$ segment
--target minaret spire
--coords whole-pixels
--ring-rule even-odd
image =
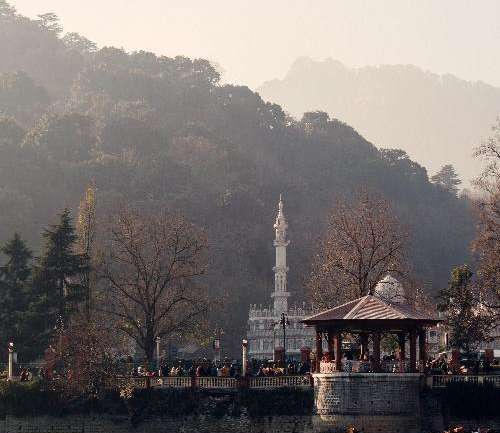
[[[274,244],[276,251],[276,264],[273,269],[275,273],[275,287],[272,296],[274,299],[274,311],[277,316],[288,309],[287,298],[291,295],[287,290],[287,276],[288,268],[286,262],[286,247],[290,244],[286,237],[286,233],[288,226],[285,218],[282,194],[280,194],[278,206],[278,212],[274,226],[275,232],[275,237]]]

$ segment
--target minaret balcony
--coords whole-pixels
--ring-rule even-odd
[[[289,292],[282,292],[276,291],[271,293],[271,298],[278,297],[287,297],[291,296],[291,293]]]

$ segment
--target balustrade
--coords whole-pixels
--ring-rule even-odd
[[[463,383],[484,384],[491,384],[496,387],[500,387],[500,375],[433,375],[431,376],[427,376],[426,381],[427,386],[431,388],[445,388],[448,383],[457,382]]]
[[[267,389],[287,387],[307,387],[311,386],[309,376],[283,376],[261,377],[253,377],[249,378],[248,382],[249,388],[258,389]]]
[[[228,389],[237,388],[238,384],[237,379],[233,378],[223,377],[196,377],[196,386],[206,389],[221,388]]]

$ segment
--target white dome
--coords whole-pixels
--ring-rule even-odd
[[[406,303],[406,298],[405,293],[402,284],[398,280],[390,275],[387,275],[381,280],[377,283],[374,292],[375,295],[387,301],[394,303]]]

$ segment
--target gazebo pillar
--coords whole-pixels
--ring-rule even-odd
[[[333,331],[328,331],[327,339],[328,347],[328,351],[329,361],[333,361],[334,357],[334,335]]]
[[[363,333],[360,334],[361,349],[360,352],[360,359],[363,360],[364,356],[367,355],[368,351],[368,334],[363,332]]]
[[[421,372],[425,372],[425,366],[427,358],[426,349],[426,330],[422,327],[419,331],[419,356],[420,362]]]
[[[400,352],[400,372],[402,373],[406,372],[405,371],[406,345],[406,337],[404,332],[402,332],[398,334],[398,341]]]
[[[315,370],[316,372],[320,372],[320,364],[323,356],[322,345],[322,332],[317,329],[316,330],[316,336],[315,340],[316,346],[316,366]]]
[[[336,371],[340,371],[342,370],[342,366],[341,362],[342,358],[342,335],[340,331],[335,333],[334,341],[335,349],[335,365]]]
[[[381,371],[380,370],[380,344],[381,336],[379,331],[373,333],[373,359],[374,365],[373,367],[375,372]]]
[[[416,331],[417,330],[413,329],[410,332],[410,372],[412,373],[416,372],[416,338],[417,336]]]

